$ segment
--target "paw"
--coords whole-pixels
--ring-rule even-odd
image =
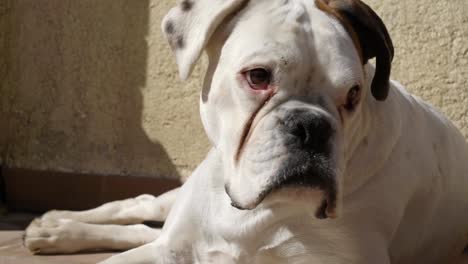
[[[41,216],[41,220],[51,220],[68,219],[73,219],[71,214],[73,213],[69,211],[56,210],[52,210],[45,213],[45,214]]]
[[[67,253],[73,253],[81,250],[79,238],[76,234],[80,234],[80,223],[72,221],[73,220],[63,219],[39,218],[32,221],[26,230],[23,239],[24,246],[30,250],[34,254],[44,254]]]

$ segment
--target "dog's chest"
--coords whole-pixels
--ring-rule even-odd
[[[297,230],[288,226],[275,226],[264,229],[258,228],[245,233],[240,230],[238,232],[239,236],[227,238],[215,235],[199,241],[195,247],[197,259],[196,263],[204,264],[209,263],[244,264],[308,263],[321,263],[322,254],[316,252],[323,251],[323,246],[315,245],[317,241],[310,233],[305,230]],[[334,251],[327,247],[330,252]],[[323,245],[329,244],[325,242]]]
[[[307,251],[305,246],[298,242],[287,241],[279,245],[270,245],[260,248],[254,246],[251,248],[247,248],[246,245],[231,245],[227,248],[222,249],[198,250],[197,259],[196,263],[204,264],[211,263],[236,264],[264,264],[297,263],[309,263],[313,258]]]

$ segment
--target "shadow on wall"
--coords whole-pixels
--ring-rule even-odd
[[[148,33],[149,0],[132,1],[124,0],[50,0],[46,1],[26,0],[15,0],[11,9],[10,66],[7,85],[3,89],[6,95],[2,102],[7,124],[3,157],[7,166],[32,169],[70,171],[77,172],[180,178],[162,145],[149,139],[141,126],[143,102],[141,90],[146,85],[147,59],[147,44],[145,40]]]

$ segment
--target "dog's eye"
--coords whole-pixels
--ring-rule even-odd
[[[268,87],[271,81],[271,74],[268,70],[261,68],[257,68],[245,72],[245,74],[247,81],[252,89],[257,90],[264,90],[268,89]]]
[[[359,85],[355,85],[349,90],[347,95],[345,107],[348,111],[353,111],[358,103],[359,103],[361,93],[361,89]]]

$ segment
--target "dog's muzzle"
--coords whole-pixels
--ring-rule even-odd
[[[335,163],[333,157],[333,143],[335,136],[335,130],[329,117],[319,113],[313,112],[309,109],[304,109],[300,108],[288,110],[284,117],[279,119],[276,128],[276,133],[280,135],[282,143],[287,151],[278,168],[279,168],[266,182],[259,194],[255,202],[247,205],[243,205],[235,200],[228,184],[226,187],[226,192],[231,198],[232,206],[242,210],[253,209],[264,200],[267,196],[272,195],[277,191],[285,189],[308,189],[312,191],[320,191],[323,195],[320,205],[316,212],[317,218],[323,218],[332,217],[336,206],[337,192],[337,184],[335,172]]]

